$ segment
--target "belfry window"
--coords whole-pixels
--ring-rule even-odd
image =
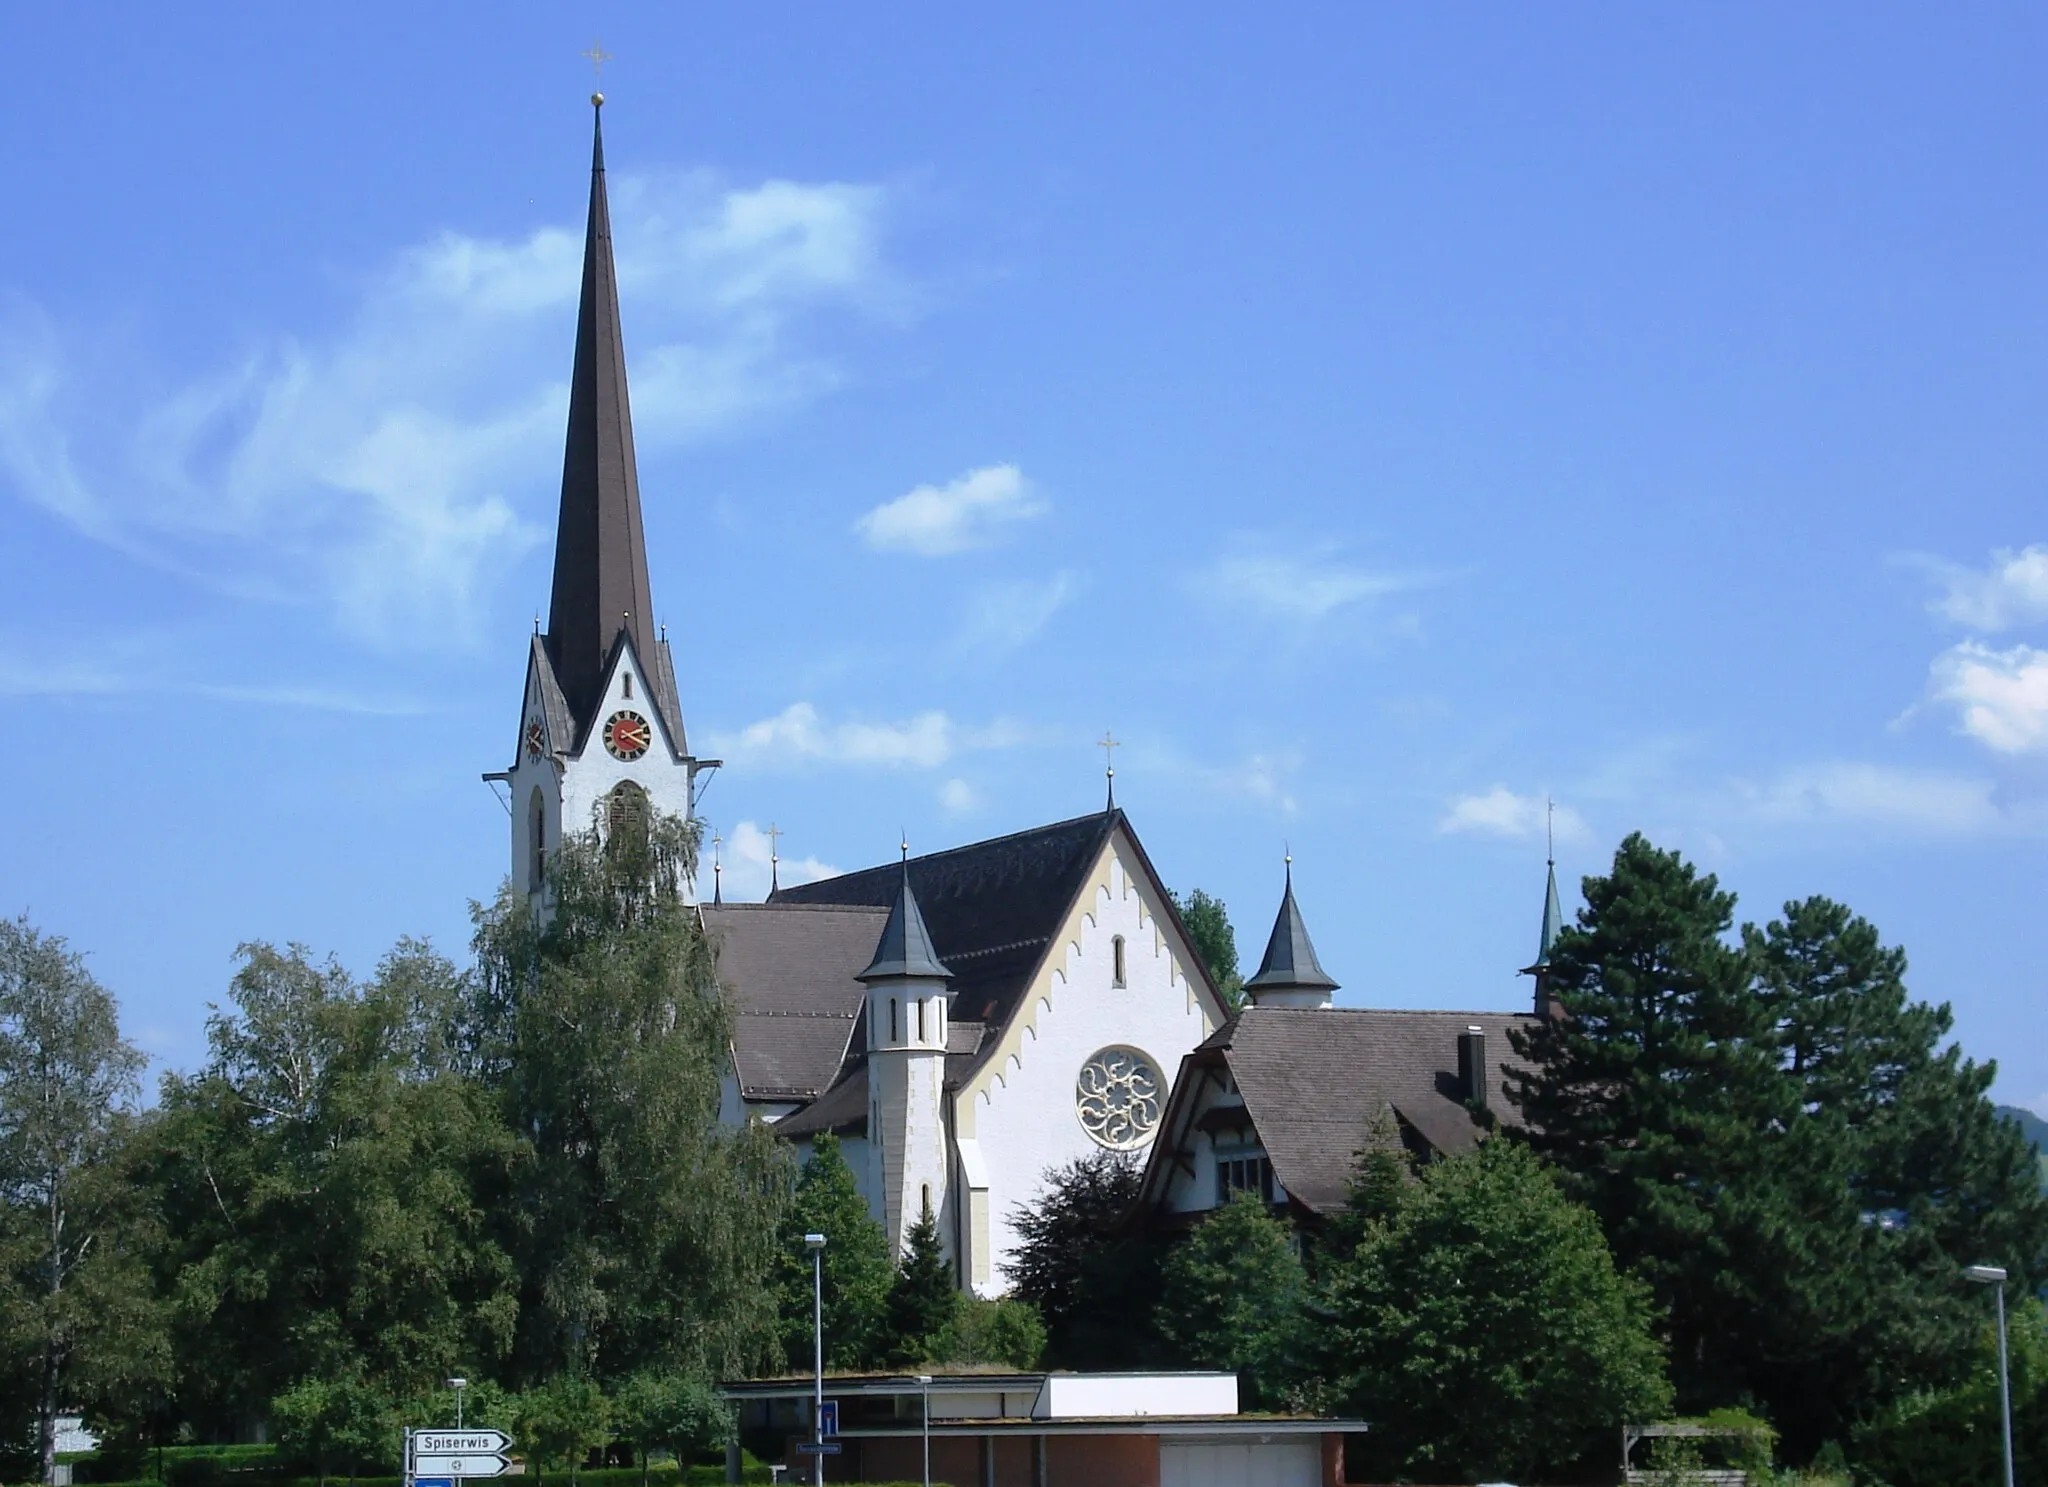
[[[649,799],[644,789],[632,781],[622,781],[605,796],[605,817],[608,841],[621,846],[631,843],[644,843],[649,825]]]
[[[1112,971],[1112,986],[1123,988],[1126,984],[1126,943],[1123,936],[1119,935],[1112,939],[1113,966]]]
[[[546,816],[544,798],[536,788],[531,795],[530,832],[529,844],[531,856],[530,874],[528,887],[530,892],[539,891],[545,879],[547,849],[546,842]]]

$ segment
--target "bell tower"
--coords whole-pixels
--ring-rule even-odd
[[[602,148],[602,94],[594,94],[593,162],[547,632],[532,636],[513,766],[488,778],[505,780],[511,795],[511,875],[518,890],[544,900],[547,860],[567,832],[628,825],[655,810],[689,819],[694,813],[694,781],[699,762],[689,752],[667,636],[655,624],[641,512]]]

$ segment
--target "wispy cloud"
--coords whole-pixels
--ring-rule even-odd
[[[720,875],[723,895],[729,900],[748,902],[765,898],[771,885],[771,860],[776,846],[789,847],[787,834],[778,845],[755,821],[743,819],[724,837],[717,850],[724,869]],[[785,887],[838,876],[843,870],[812,856],[792,857],[784,850],[773,876]],[[700,881],[700,891],[711,886]]]
[[[944,485],[922,485],[867,512],[855,525],[870,547],[936,557],[994,544],[1015,524],[1042,515],[1048,508],[1014,463],[977,468]]]
[[[777,714],[730,733],[713,735],[714,744],[728,761],[762,769],[791,768],[812,764],[897,768],[937,768],[963,752],[1015,746],[1025,740],[1025,730],[1004,721],[973,728],[960,726],[943,711],[930,710],[894,723],[854,720],[827,723],[813,704],[798,701]]]
[[[1732,787],[1733,806],[1765,825],[1859,825],[1935,835],[1975,835],[2009,829],[2015,823],[1999,808],[1991,780],[1949,773],[1848,761],[1832,761],[1799,766],[1762,781],[1737,781]]]
[[[1944,591],[1928,604],[1931,611],[1947,621],[1975,630],[1992,633],[2048,619],[2048,545],[2031,545],[2020,550],[2002,549],[1994,551],[1986,568],[1977,569],[1939,559],[1923,558],[1914,560],[1934,577]]]
[[[968,606],[959,635],[958,648],[966,653],[1001,656],[1019,649],[1043,631],[1057,613],[1085,588],[1085,580],[1073,570],[1060,570],[1048,578],[1017,580],[996,584],[976,595]]]
[[[416,716],[428,710],[422,702],[402,697],[368,695],[342,688],[302,685],[253,684],[194,677],[177,669],[168,646],[114,639],[104,642],[97,658],[49,654],[49,647],[0,634],[0,697],[92,698],[143,698],[173,696],[225,703],[387,717]]]
[[[0,320],[0,479],[93,539],[234,593],[322,605],[343,628],[370,639],[394,639],[422,621],[452,639],[472,634],[484,590],[513,554],[543,538],[548,469],[563,432],[569,335],[579,285],[580,229],[552,225],[511,241],[448,232],[402,253],[363,284],[353,313],[338,334],[307,338],[280,331],[209,375],[155,378],[170,394],[145,393],[134,347],[106,348],[17,303]],[[833,385],[838,371],[798,345],[804,314],[822,303],[882,308],[891,293],[878,246],[885,201],[876,187],[777,181],[732,191],[698,175],[618,180],[613,205],[622,294],[635,327],[634,415],[643,449],[703,435]]]
[[[1323,547],[1300,552],[1242,550],[1226,553],[1192,576],[1191,585],[1198,593],[1229,607],[1252,610],[1273,618],[1297,622],[1317,621],[1337,612],[1378,599],[1431,586],[1442,580],[1437,575],[1372,569],[1342,560],[1333,548]]]
[[[1938,656],[1930,669],[1929,696],[1957,711],[1959,729],[1998,753],[2016,754],[2048,751],[2048,651],[2020,645],[1999,652],[1974,641],[1964,641]]]
[[[1504,785],[1496,785],[1489,790],[1456,797],[1438,823],[1438,831],[1449,834],[1472,834],[1511,839],[1537,838],[1553,827],[1558,838],[1572,843],[1587,840],[1591,834],[1582,816],[1569,806],[1554,806],[1547,797],[1537,794],[1517,794]]]
[[[955,777],[946,780],[940,788],[939,797],[942,809],[949,815],[955,816],[969,814],[978,808],[981,802],[978,794],[967,780]]]

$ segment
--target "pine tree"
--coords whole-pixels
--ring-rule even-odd
[[[942,1352],[955,1324],[961,1302],[952,1266],[942,1252],[935,1215],[928,1201],[907,1237],[906,1248],[889,1292],[884,1327],[884,1362],[891,1368],[909,1368],[929,1361]]]
[[[814,1139],[779,1234],[776,1254],[779,1324],[785,1357],[792,1367],[808,1369],[813,1357],[813,1261],[804,1243],[805,1234],[825,1234],[821,1278],[825,1358],[828,1366],[845,1369],[871,1367],[878,1361],[884,1318],[893,1275],[886,1234],[873,1218],[833,1135],[820,1132]]]

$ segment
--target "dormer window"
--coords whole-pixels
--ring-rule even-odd
[[[1218,1151],[1216,1155],[1216,1202],[1220,1205],[1228,1202],[1236,1191],[1249,1191],[1270,1203],[1274,1197],[1271,1164],[1263,1152],[1256,1150]]]
[[[1112,945],[1113,966],[1112,971],[1112,986],[1119,988],[1126,987],[1126,944],[1123,935],[1113,936]]]

